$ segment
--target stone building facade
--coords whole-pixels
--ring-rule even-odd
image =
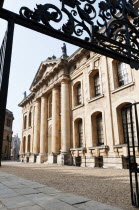
[[[12,135],[13,133],[12,128],[14,117],[12,112],[6,109],[5,121],[4,128],[3,142],[2,149],[2,160],[10,160],[11,156],[11,151]]]
[[[139,84],[137,80],[139,76],[139,72],[132,69],[127,65],[107,57],[82,49],[78,49],[74,54],[69,57],[64,56],[58,59],[49,57],[46,61],[42,62],[30,88],[31,93],[18,105],[22,108],[23,121],[22,138],[20,150],[20,157],[21,161],[28,162],[68,164],[73,164],[82,165],[85,159],[86,165],[91,167],[98,166],[123,168],[123,163],[128,157],[126,133],[124,114],[124,109],[125,105],[139,101]]]

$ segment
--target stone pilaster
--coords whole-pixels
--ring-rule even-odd
[[[60,91],[58,87],[54,87],[52,91],[52,153],[54,156],[58,154],[60,149]]]
[[[39,154],[40,146],[40,112],[41,110],[40,101],[36,101],[35,107],[35,111],[34,124],[34,136],[33,151],[34,155],[38,155]]]
[[[47,109],[48,111],[47,106],[47,98],[43,96],[41,98],[41,114],[40,129],[40,153],[38,157],[37,158],[37,162],[42,163],[47,160],[48,144],[48,139],[47,135],[48,125],[47,120],[48,116]]]

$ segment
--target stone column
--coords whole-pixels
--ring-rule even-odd
[[[33,147],[33,151],[34,155],[38,155],[39,154],[40,144],[40,107],[41,109],[40,105],[40,101],[36,101],[35,108],[34,124],[34,138]]]
[[[69,85],[67,80],[63,80],[61,84],[61,151],[62,153],[66,153],[69,152],[70,146],[70,106],[69,89]]]
[[[70,148],[70,104],[69,87],[68,81],[69,80],[65,79],[61,82],[61,154],[58,158],[58,162],[59,164],[70,165],[72,164],[72,160],[71,155],[69,150]]]
[[[43,163],[43,162],[47,160],[48,144],[47,133],[48,127],[47,118],[48,118],[47,114],[48,116],[47,109],[48,111],[47,106],[47,98],[43,96],[41,98],[41,114],[40,129],[40,153],[38,158],[37,156],[37,162]]]
[[[59,155],[60,145],[60,91],[58,87],[54,87],[52,91],[52,152],[54,156],[55,157],[58,153]],[[52,162],[56,162],[56,160],[52,159],[55,160]]]

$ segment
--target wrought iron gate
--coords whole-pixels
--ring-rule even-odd
[[[6,105],[7,99],[8,88],[9,78],[10,68],[12,49],[13,38],[14,28],[14,22],[9,20],[7,30],[4,37],[0,51],[0,167],[1,165],[2,145],[3,141],[4,124],[5,118]]]
[[[139,165],[139,101],[138,103],[130,104],[126,106],[125,110],[125,114],[126,124],[124,129],[126,129],[126,134],[125,138],[127,139],[128,151],[129,167],[130,183],[131,197],[131,201],[133,206],[139,207],[139,188],[138,183]]]

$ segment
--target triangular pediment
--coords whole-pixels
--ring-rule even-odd
[[[43,78],[45,74],[49,73],[59,61],[60,59],[55,58],[57,57],[50,57],[45,61],[41,62],[41,63],[35,76],[31,85],[30,90]]]

